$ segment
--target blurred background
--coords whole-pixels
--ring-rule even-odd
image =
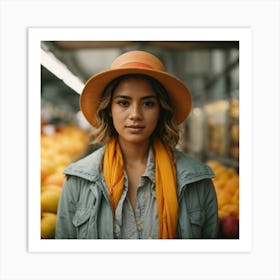
[[[112,41],[41,41],[41,48],[41,210],[42,214],[41,233],[41,238],[53,238],[54,230],[53,226],[55,219],[57,204],[64,178],[62,172],[69,163],[89,153],[97,147],[90,146],[90,126],[81,114],[79,107],[79,97],[86,80],[93,75],[110,67],[113,60],[121,53],[132,50],[143,50],[153,53],[162,60],[168,72],[177,76],[186,83],[193,96],[193,107],[190,115],[183,125],[181,138],[178,148],[198,158],[212,167],[216,175],[213,181],[216,189],[219,207],[220,229],[219,238],[239,238],[239,41],[233,41]]]

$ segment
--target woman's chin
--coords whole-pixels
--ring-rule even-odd
[[[124,144],[128,144],[141,145],[145,144],[149,142],[149,137],[144,137],[138,134],[132,134],[126,137],[119,137],[119,141],[120,141]]]

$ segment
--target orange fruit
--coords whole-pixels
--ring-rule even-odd
[[[55,170],[56,166],[55,166],[54,162],[51,161],[46,159],[41,159],[41,181],[43,181],[50,175],[55,172]]]
[[[226,204],[228,205],[224,205],[221,209],[221,211],[225,212],[226,214],[227,212],[227,216],[233,216],[238,219],[239,219],[239,205],[233,204]]]
[[[55,190],[60,192],[62,190],[62,186],[55,184],[44,184],[42,185],[41,186],[41,192],[43,192],[48,189],[50,189]]]
[[[225,187],[224,189],[232,195],[236,192],[237,189],[239,189],[239,178],[238,176],[234,176],[226,182]]]
[[[65,176],[63,173],[54,173],[46,177],[44,181],[43,182],[44,185],[53,184],[61,186],[63,185]]]
[[[55,234],[56,222],[56,214],[46,212],[41,214],[41,238],[44,239],[49,239],[54,238]]]
[[[222,191],[223,192],[217,193],[218,207],[218,208],[222,208],[225,205],[230,203],[232,198],[232,197],[228,192]]]
[[[232,203],[235,204],[239,204],[239,189],[237,189],[233,195],[232,198]]]
[[[47,212],[56,213],[57,211],[58,204],[62,188],[53,188],[55,187],[49,188],[45,187],[41,192],[41,212]]]

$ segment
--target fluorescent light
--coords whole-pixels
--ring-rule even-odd
[[[41,49],[41,65],[42,65],[52,73],[60,79],[67,85],[80,95],[82,91],[82,90],[84,86],[84,83],[76,76],[59,60],[55,57],[52,53],[44,51],[45,50]]]

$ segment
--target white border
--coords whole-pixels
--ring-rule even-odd
[[[252,248],[252,153],[251,145],[252,141],[252,40],[252,32],[250,28],[199,28],[165,27],[151,28],[28,28],[28,102],[29,106],[28,133],[29,146],[28,150],[29,194],[28,252],[151,252],[227,252],[250,252]],[[182,41],[240,41],[240,89],[239,93],[240,99],[240,225],[240,238],[236,240],[152,240],[47,240],[40,240],[40,191],[38,187],[40,183],[40,97],[38,93],[40,89],[40,41],[72,40],[76,41],[94,40],[99,41],[125,40],[130,41],[155,41],[159,40]]]
[[[162,0],[121,1],[69,0],[0,0],[0,7],[0,122],[1,136],[0,141],[1,149],[0,164],[0,280],[21,279],[36,280],[65,279],[69,280],[84,279],[118,279],[122,280],[141,279],[173,280],[178,279],[206,279],[221,280],[230,279],[279,280],[280,246],[279,239],[280,233],[279,150],[279,113],[280,37],[280,4],[278,0]],[[253,34],[252,40],[253,52],[252,62],[253,66],[253,129],[253,142],[249,143],[253,150],[253,224],[252,249],[250,253],[218,253],[154,254],[150,253],[134,254],[93,254],[89,253],[75,254],[41,253],[29,253],[27,249],[27,189],[27,90],[27,27],[43,27],[74,26],[78,27],[109,26],[153,26],[214,27],[250,27]]]

